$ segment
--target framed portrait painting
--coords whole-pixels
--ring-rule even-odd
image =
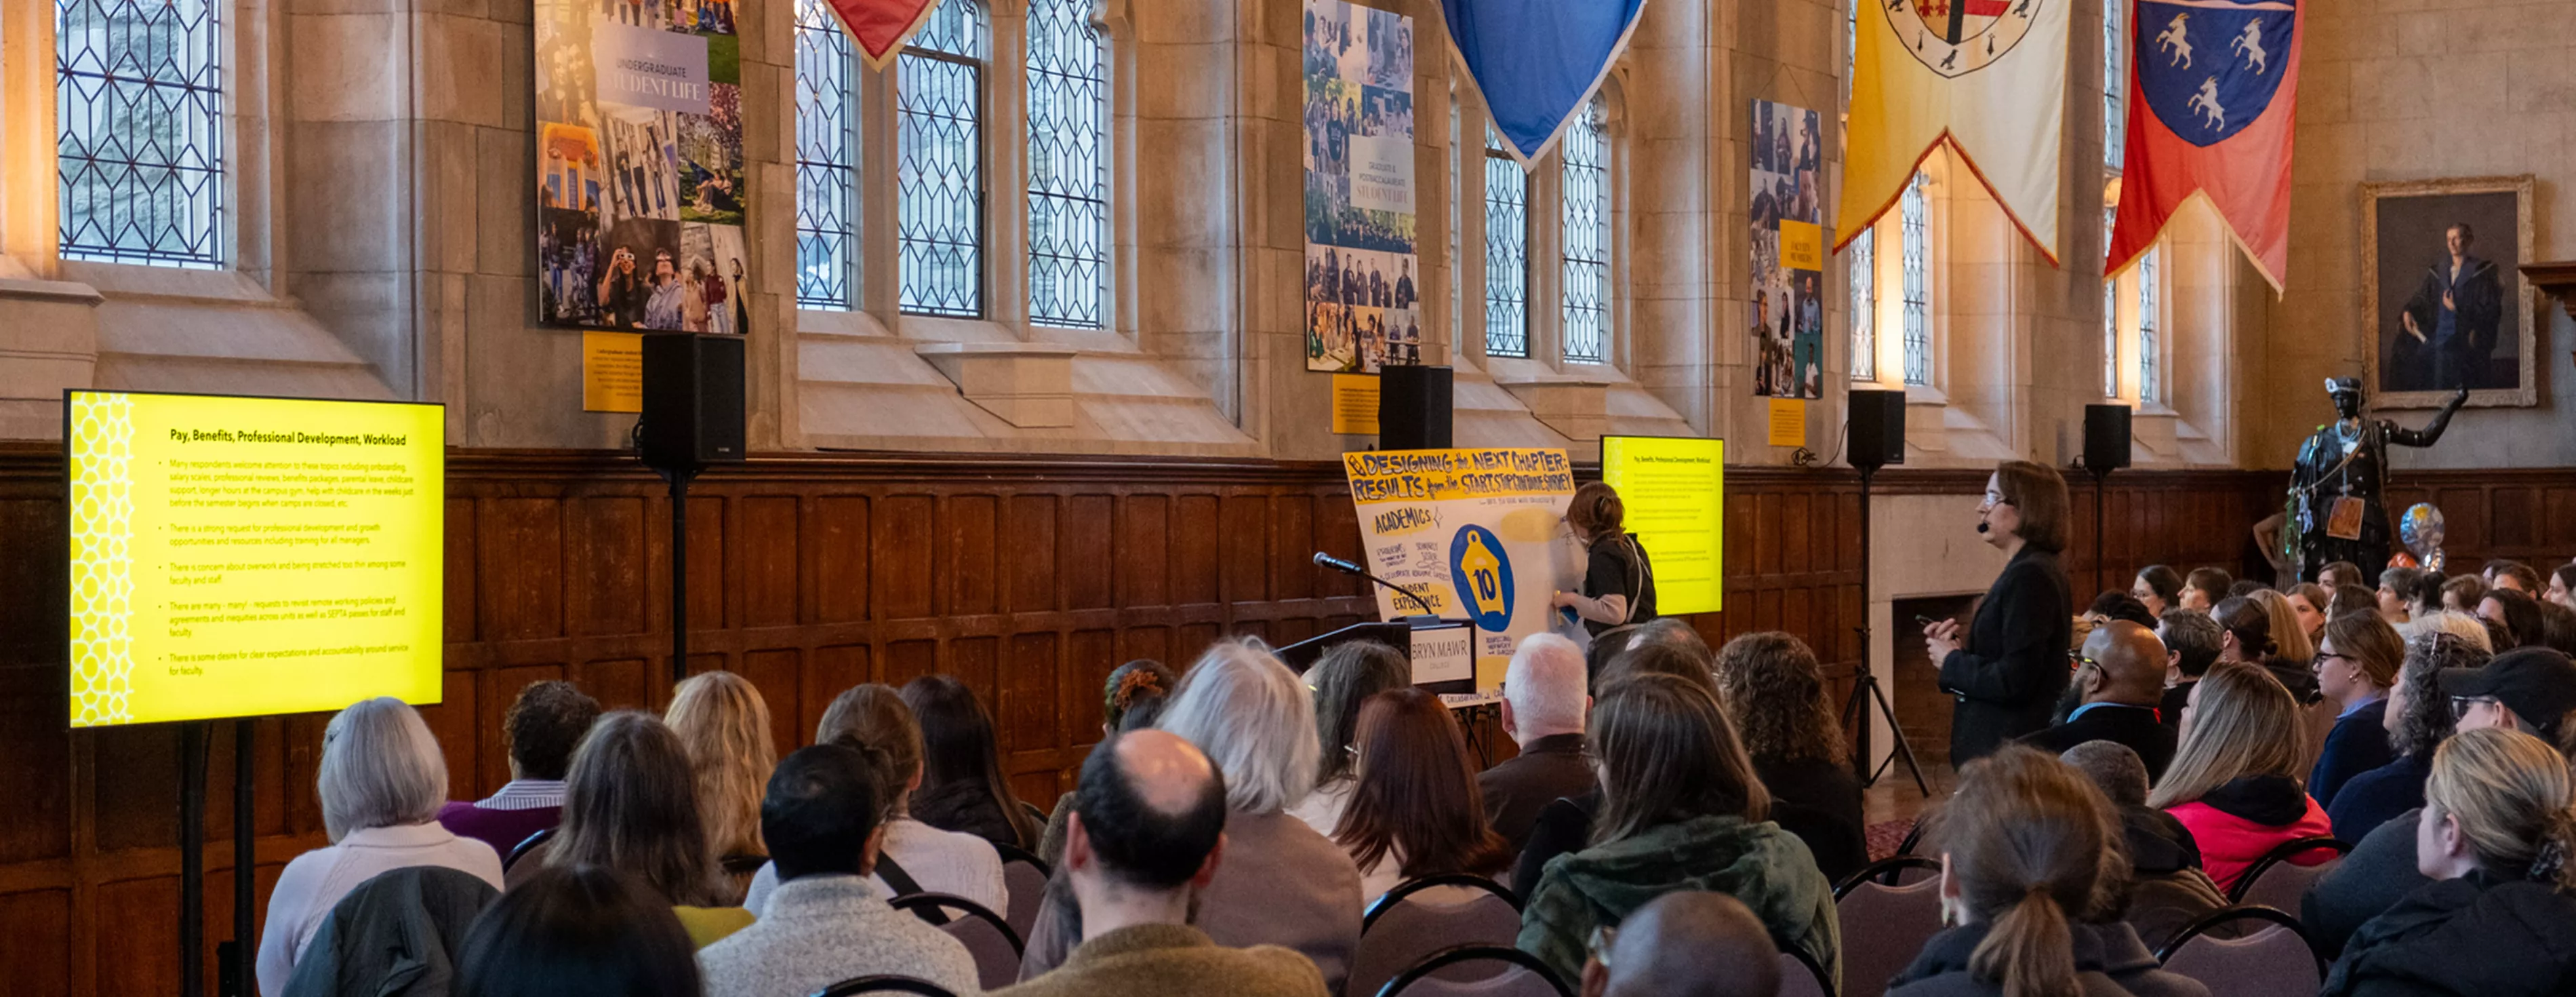
[[[2460,388],[2468,388],[2470,406],[2535,406],[2539,316],[2534,289],[2518,270],[2533,252],[2531,175],[2364,184],[2361,188],[2362,306],[2369,340],[2364,350],[2366,380],[2377,407],[2436,408]]]

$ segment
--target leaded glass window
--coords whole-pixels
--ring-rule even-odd
[[[2119,397],[2118,372],[2118,347],[2120,335],[2118,316],[2118,278],[2114,275],[2104,277],[2101,326],[2103,355],[2102,366],[2103,390],[2105,398]],[[2104,209],[2106,256],[2110,226],[2116,214],[2116,205],[2107,205]]]
[[[1096,330],[1108,325],[1106,289],[1110,256],[1107,153],[1108,57],[1104,37],[1089,21],[1092,0],[1030,0],[1028,23],[1028,178],[1030,315],[1035,324]]]
[[[2136,269],[2139,307],[2137,350],[2139,381],[2138,396],[2141,401],[2157,400],[2158,394],[2159,359],[2158,320],[2160,291],[2158,277],[2159,251],[2152,248],[2142,255]]]
[[[1564,359],[1569,362],[1605,363],[1609,333],[1609,271],[1607,139],[1603,129],[1601,100],[1597,96],[1570,124],[1561,143],[1562,170]]]
[[[2124,162],[2125,129],[2125,37],[2123,17],[2125,4],[2115,1],[2104,4],[2104,76],[2103,80],[2104,132],[2105,165],[2116,173]]]
[[[853,93],[855,49],[826,0],[795,0],[797,167],[797,301],[800,307],[846,310],[855,304],[858,205],[855,194],[858,174],[858,144]]]
[[[926,24],[897,58],[899,306],[906,313],[979,318],[983,313],[983,180],[981,168],[982,73],[986,47],[984,14],[977,0],[941,0]]]
[[[1486,351],[1489,356],[1523,358],[1529,356],[1527,314],[1528,182],[1522,167],[1500,146],[1500,138],[1487,129],[1485,164],[1485,246]]]
[[[224,190],[221,0],[57,0],[57,86],[60,255],[65,258],[207,268],[223,266],[222,225]]]
[[[1850,330],[1851,376],[1856,382],[1876,379],[1876,316],[1874,244],[1875,229],[1865,229],[1850,242],[1845,250],[1851,294]]]
[[[1906,385],[1930,385],[1931,381],[1931,346],[1930,317],[1928,176],[1918,171],[1905,189],[1900,201],[1902,284],[1902,329]]]

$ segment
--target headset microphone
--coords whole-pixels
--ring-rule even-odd
[[[1976,526],[1976,531],[1980,534],[1985,534],[1990,532],[1990,524],[1982,519]]]

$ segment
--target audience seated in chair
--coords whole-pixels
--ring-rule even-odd
[[[1124,731],[1153,727],[1179,678],[1169,667],[1150,659],[1133,659],[1110,671],[1104,687],[1101,732],[1104,738]],[[1060,864],[1067,821],[1077,792],[1069,790],[1060,795],[1044,826],[1036,856],[1050,867]]]
[[[1583,652],[1570,639],[1542,632],[1523,639],[1511,659],[1502,688],[1501,727],[1518,744],[1520,754],[1481,773],[1476,779],[1491,827],[1504,838],[1508,854],[1517,856],[1526,845],[1542,808],[1560,798],[1585,796],[1597,787],[1597,778],[1586,750],[1585,717],[1590,704]]]
[[[2315,667],[2321,693],[2338,714],[2306,783],[2309,794],[2331,813],[2337,794],[2355,776],[2384,766],[2396,758],[2386,730],[2389,691],[2404,660],[2404,644],[2394,628],[2370,611],[2339,616],[2327,622]]]
[[[1839,979],[1839,930],[1830,887],[1804,844],[1766,819],[1770,801],[1714,695],[1704,686],[1670,675],[1636,674],[1608,681],[1594,714],[1595,750],[1603,775],[1601,810],[1591,847],[1550,860],[1528,890],[1518,947],[1540,958],[1566,980],[1578,977],[1593,928],[1618,923],[1656,895],[1677,890],[1714,890],[1732,894],[1752,909],[1782,946],[1795,946]]]
[[[760,812],[763,790],[776,761],[768,708],[750,681],[729,670],[697,674],[678,684],[663,720],[686,748],[708,841],[718,859],[730,905],[741,903],[753,870],[767,853],[760,837]],[[728,870],[737,864],[743,867],[739,875]]]
[[[2479,729],[2500,728],[2529,733],[2565,751],[2576,729],[2576,663],[2552,650],[2535,648],[2500,654],[2483,667],[2438,671],[2435,692],[2445,704],[2458,706],[2454,737]],[[2321,946],[2331,951],[2341,949],[2362,923],[2387,911],[2429,881],[2418,869],[2416,858],[2421,811],[2421,807],[2398,815],[2370,831],[2339,864],[2338,868],[2315,886],[2303,900],[2303,919]]]
[[[679,737],[660,720],[647,713],[620,710],[601,717],[576,752],[568,777],[565,816],[554,837],[514,865],[509,878],[512,889],[544,869],[597,864],[635,877],[671,905],[694,944],[706,945],[752,922],[750,913],[732,905],[731,889],[717,864],[694,791],[689,758]]]
[[[2332,830],[2324,812],[2304,791],[2299,780],[2302,758],[2298,711],[2287,692],[2262,669],[2240,662],[2221,662],[2193,687],[2176,757],[2147,800],[2147,805],[2168,811],[2189,829],[2202,854],[2204,870],[2226,891],[2249,866],[2280,843],[2300,838],[2328,836]],[[2299,864],[2326,860],[2320,854]]]
[[[460,952],[454,997],[702,997],[701,975],[692,942],[665,899],[637,879],[600,866],[580,865],[541,871],[502,895],[474,923]]]
[[[758,921],[701,951],[707,997],[804,997],[834,981],[877,973],[918,977],[960,994],[979,992],[977,966],[965,946],[942,931],[887,904],[888,894],[865,878],[873,871],[885,831],[884,818],[896,788],[883,781],[885,762],[847,744],[829,743],[802,748],[778,764],[764,794],[762,831],[780,881]]]
[[[2224,600],[2234,581],[2226,571],[2211,567],[2200,567],[2188,572],[2179,603],[2181,607],[2206,613],[2212,611],[2217,603]]]
[[[927,825],[944,830],[974,834],[996,843],[1032,852],[1039,847],[1044,817],[1014,795],[1001,769],[999,749],[991,716],[970,689],[954,676],[935,674],[912,679],[900,692],[916,717],[924,744],[925,779],[911,797],[911,814]]]
[[[2169,665],[2167,651],[2149,628],[2124,620],[2114,620],[2097,627],[2085,640],[2070,688],[2080,696],[2080,703],[2064,722],[2024,736],[2021,742],[2053,755],[2089,741],[2108,741],[2128,747],[2140,757],[2152,778],[2160,777],[2175,752],[2177,731],[2158,722],[2157,709]]]
[[[2382,824],[2422,805],[2422,784],[2429,773],[2432,750],[2453,731],[2454,721],[2449,699],[2437,690],[2438,673],[2447,668],[2473,668],[2485,665],[2491,656],[2465,637],[2427,626],[2405,640],[2402,662],[2384,703],[2383,724],[2394,758],[2382,766],[2354,775],[2338,790],[2328,812],[2337,838],[2357,844]],[[2336,932],[2337,940],[2358,924],[2354,921]]]
[[[2119,828],[2108,800],[2077,771],[2027,746],[2010,745],[1962,770],[1958,792],[1937,811],[1931,842],[1943,862],[1941,893],[1963,924],[1936,935],[1887,992],[1892,997],[2083,995],[2087,997],[2206,997],[2202,985],[2163,971],[2129,925],[2111,917],[2118,899],[2105,880],[2119,875],[2101,859],[2119,851]]]
[[[1223,775],[1228,808],[1224,831],[1227,857],[1204,888],[1194,891],[1200,910],[1194,922],[1218,945],[1233,947],[1274,944],[1297,950],[1315,963],[1330,990],[1340,990],[1362,928],[1360,873],[1347,852],[1284,810],[1310,791],[1318,752],[1312,701],[1300,679],[1255,639],[1224,641],[1208,649],[1186,673],[1160,720],[1160,728],[1189,741],[1212,760]],[[1024,980],[1054,967],[1063,960],[1062,931],[1047,931],[1048,912],[1061,904],[1053,888],[1024,960]]]
[[[1228,949],[1191,924],[1191,911],[1242,845],[1226,831],[1234,821],[1228,783],[1209,756],[1171,732],[1144,730],[1112,735],[1095,748],[1082,767],[1075,812],[1069,820],[1063,873],[1081,910],[1082,940],[1056,969],[1000,993],[1024,997],[1145,997],[1223,993],[1245,997],[1323,997],[1327,983],[1315,964],[1294,950],[1272,945]]]
[[[416,866],[441,866],[467,872],[498,889],[504,882],[498,855],[483,842],[454,835],[435,820],[447,792],[448,773],[436,739],[414,709],[397,699],[381,697],[357,702],[333,717],[325,729],[316,783],[324,825],[332,845],[299,855],[284,868],[273,888],[256,955],[255,972],[261,997],[278,997],[304,951],[337,903],[356,886],[387,870]]]
[[[2521,646],[2544,646],[2543,620],[2537,600],[2522,592],[2506,588],[2498,588],[2488,592],[2477,604],[2477,617],[2503,627],[2507,634],[2508,642],[2497,646],[2499,652]]]
[[[1375,641],[1352,640],[1328,648],[1303,677],[1312,690],[1319,752],[1313,790],[1287,810],[1321,835],[1334,836],[1353,792],[1353,754],[1362,704],[1377,693],[1410,685],[1410,664],[1404,654]]]
[[[303,952],[282,990],[284,997],[338,997],[345,994],[365,994],[374,997],[449,997],[457,954],[472,923],[499,893],[490,883],[470,873],[439,866],[416,866],[386,871],[366,880],[336,903]]]
[[[1781,985],[1778,954],[1763,923],[1742,902],[1725,893],[1674,890],[1638,908],[1613,931],[1604,931],[1605,945],[1585,963],[1580,977],[1581,997],[1656,997],[1687,994],[1696,997],[1774,997]]]
[[[2146,604],[2129,593],[2112,590],[2107,590],[2098,594],[2084,614],[2100,621],[2127,621],[2149,629],[2156,625],[2157,616],[2148,609]]]
[[[1492,878],[1505,870],[1513,856],[1486,821],[1472,761],[1456,719],[1436,695],[1405,686],[1372,695],[1362,706],[1354,752],[1356,761],[1351,798],[1334,833],[1334,842],[1349,852],[1362,875],[1362,911],[1399,882],[1424,877],[1464,873]]]
[[[599,704],[568,681],[544,680],[530,683],[521,690],[505,714],[502,722],[511,780],[485,800],[447,802],[437,820],[455,835],[482,840],[503,857],[529,836],[559,823],[564,794],[564,780],[574,748],[601,712]]]
[[[2060,760],[2076,769],[2104,793],[2118,821],[2130,867],[2126,911],[2123,917],[2150,949],[2160,948],[2172,935],[2199,917],[2228,905],[2226,896],[2202,870],[2200,852],[2189,831],[2170,814],[2145,805],[2150,783],[2145,766],[2128,747],[2109,741],[2088,741],[2063,752]]]
[[[1712,655],[1692,631],[1686,639],[1675,632],[1680,621],[1658,620],[1638,632],[1650,635],[1610,659],[1593,678],[1594,688],[1604,690],[1626,678],[1650,673],[1680,678],[1706,691],[1714,699],[1723,699],[1714,680]],[[1590,845],[1595,816],[1602,805],[1599,787],[1584,796],[1557,799],[1541,807],[1528,840],[1514,866],[1511,881],[1516,891],[1526,894],[1536,884],[1547,861]]]
[[[2168,610],[2179,607],[2183,586],[2183,577],[2169,566],[2158,564],[2141,569],[2133,579],[2130,594],[2155,619],[2160,621]]]
[[[2198,682],[2218,659],[2225,632],[2206,612],[2177,607],[2162,614],[2155,633],[2167,652],[2164,690],[2158,704],[2159,722],[2179,732],[2180,721],[2192,684]]]
[[[2417,833],[2417,869],[2432,880],[2358,929],[2321,991],[2327,997],[2384,993],[2443,993],[2496,997],[2576,993],[2576,868],[2567,861],[2576,851],[2576,800],[2565,759],[2551,744],[2519,731],[2491,727],[2463,732],[2437,748]]]
[[[2538,603],[2541,620],[2541,645],[2566,654],[2576,655],[2576,611],[2555,601],[2543,600]]]
[[[1007,910],[1011,898],[1005,882],[1005,870],[993,844],[976,835],[935,828],[911,817],[908,801],[923,779],[922,736],[911,709],[891,686],[869,682],[844,691],[828,705],[815,731],[816,743],[842,743],[861,750],[871,762],[885,766],[878,784],[885,788],[887,812],[882,824],[882,843],[871,879],[888,897],[927,892],[955,895],[996,911]],[[744,904],[754,915],[761,914],[778,878],[775,868],[765,866],[754,876]]]
[[[1806,643],[1782,631],[1743,634],[1727,642],[1717,653],[1713,668],[1722,693],[1720,700],[1773,803],[1769,818],[1804,841],[1829,882],[1838,882],[1869,862],[1861,790],[1849,759],[1835,704],[1827,699],[1821,665]]]

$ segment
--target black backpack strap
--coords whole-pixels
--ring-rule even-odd
[[[896,897],[928,892],[896,862],[890,854],[880,851],[875,867],[875,874],[883,880]],[[945,925],[949,919],[945,912],[936,908],[930,908],[922,911],[923,919],[934,925]]]

